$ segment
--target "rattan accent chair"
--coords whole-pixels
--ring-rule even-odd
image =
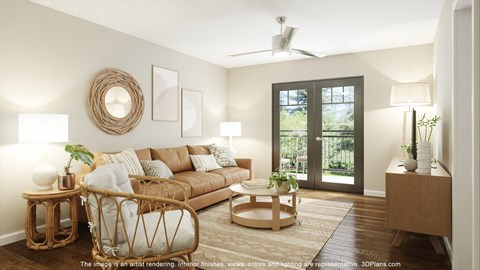
[[[180,266],[191,268],[192,254],[198,247],[199,239],[199,223],[197,214],[188,204],[188,196],[183,185],[173,180],[162,179],[150,177],[129,175],[124,165],[119,163],[102,166],[86,176],[80,183],[82,194],[81,199],[85,206],[93,244],[92,254],[95,265],[107,269],[115,269],[120,266],[158,266],[158,262],[174,260],[178,262]],[[132,186],[132,182],[142,186],[153,185],[158,185],[157,189],[162,196],[151,196],[140,194],[134,194]]]

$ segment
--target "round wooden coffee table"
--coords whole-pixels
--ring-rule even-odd
[[[274,231],[278,231],[281,228],[295,223],[296,219],[295,211],[296,205],[296,192],[294,191],[278,193],[272,188],[261,188],[251,189],[245,188],[240,184],[234,184],[229,187],[230,191],[231,191],[229,201],[230,221],[244,226],[258,228],[270,228]],[[238,194],[250,196],[250,202],[242,203],[232,206],[232,197],[234,194]],[[291,195],[291,205],[280,203],[279,196]],[[256,197],[259,196],[266,196],[271,197],[272,201],[270,202],[257,202]]]

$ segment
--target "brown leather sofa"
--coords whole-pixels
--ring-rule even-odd
[[[190,159],[190,155],[206,155],[211,154],[207,145],[199,145],[193,146],[187,145],[183,146],[170,148],[147,148],[135,150],[137,157],[141,160],[160,160],[168,166],[174,175],[174,180],[182,183],[187,192],[190,206],[196,210],[206,207],[229,198],[230,192],[228,188],[231,184],[238,183],[245,180],[253,179],[253,164],[251,158],[235,158],[238,167],[227,167],[207,172],[202,172],[196,171]],[[102,153],[96,153],[95,158],[96,162],[91,166],[84,166],[84,174],[93,171],[97,166],[101,166],[104,160],[100,158]],[[148,190],[147,195],[155,195],[156,190]],[[136,193],[139,187],[133,185]]]

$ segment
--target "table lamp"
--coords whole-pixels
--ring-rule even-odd
[[[236,151],[233,146],[232,141],[232,137],[235,136],[241,136],[241,122],[221,122],[220,125],[220,136],[228,136],[229,138],[229,145],[232,157],[236,155]]]
[[[416,112],[414,106],[423,105],[431,105],[431,97],[430,93],[429,84],[424,82],[416,82],[414,83],[405,83],[399,84],[392,86],[391,90],[390,105],[393,106],[408,106],[410,110],[404,112],[403,122],[402,145],[407,143],[406,137],[407,131],[409,124],[407,124],[409,118],[410,118],[408,114],[411,113],[411,128],[412,128],[411,132],[412,136],[411,140],[412,150],[413,159],[416,159]]]
[[[18,137],[19,143],[43,143],[68,142],[68,115],[62,114],[24,113],[26,114],[19,114],[18,119]],[[44,163],[33,170],[32,177],[33,182],[37,185],[38,190],[48,190],[52,189],[52,185],[57,179],[57,169],[48,163]]]

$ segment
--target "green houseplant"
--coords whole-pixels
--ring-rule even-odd
[[[282,191],[284,192],[292,190],[292,189],[296,191],[298,190],[298,183],[296,177],[292,174],[287,173],[285,170],[278,170],[274,172],[273,172],[269,178],[269,188],[270,188],[274,187],[277,192]]]
[[[64,173],[58,176],[58,188],[61,190],[72,189],[76,186],[75,174],[70,172],[71,164],[73,160],[81,160],[84,164],[91,165],[95,156],[84,146],[79,144],[74,145],[65,145],[65,151],[70,154],[70,156],[66,166],[64,166]]]

